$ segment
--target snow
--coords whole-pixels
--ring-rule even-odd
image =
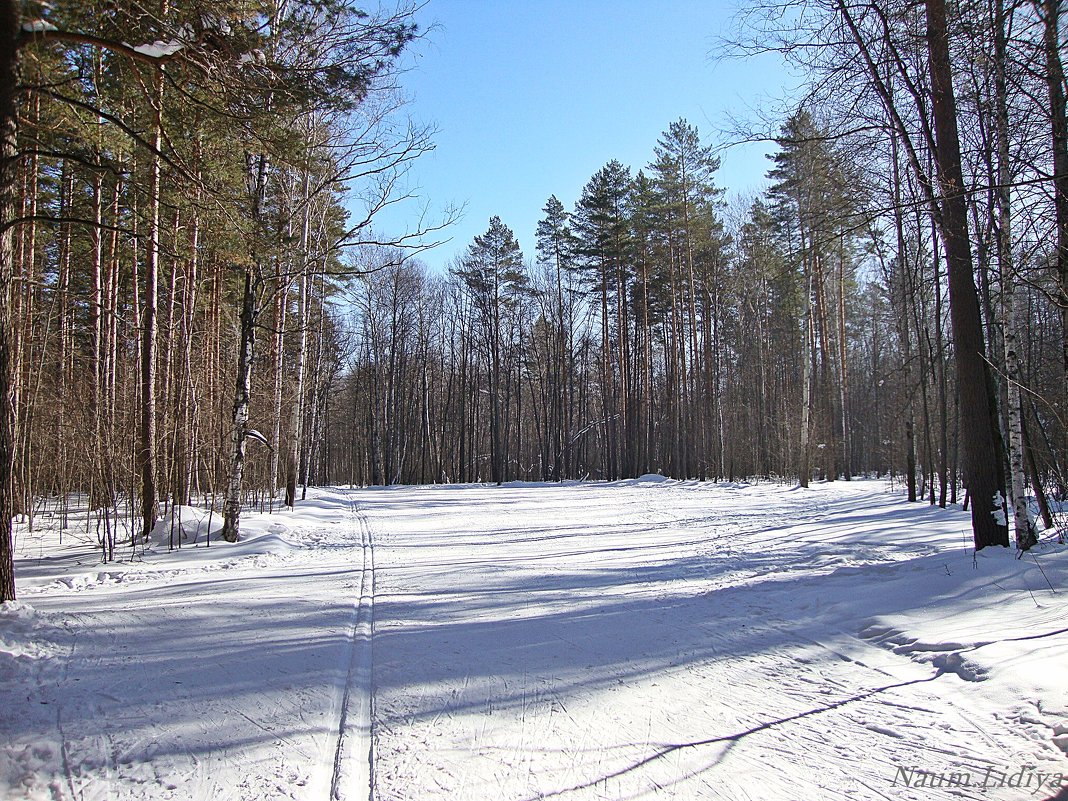
[[[56,26],[47,20],[41,19],[34,19],[22,23],[21,30],[27,33],[39,33],[57,30]]]
[[[181,50],[185,47],[185,43],[181,40],[157,41],[151,44],[143,44],[132,47],[134,51],[151,58],[164,58],[173,55]]]
[[[775,484],[681,482],[651,475],[614,483],[512,484],[317,490],[296,510],[246,515],[241,543],[216,542],[222,519],[185,506],[155,529],[151,546],[104,566],[90,537],[48,528],[18,531],[18,601],[0,609],[0,790],[3,799],[368,798],[378,799],[825,799],[1051,799],[1068,786],[1068,632],[1063,605],[1068,564],[1063,548],[1048,540],[1021,560],[1005,549],[971,550],[968,514],[910,503],[878,481],[835,482],[804,489]]]
[[[254,49],[239,56],[239,63],[244,66],[250,65],[265,65],[267,60],[266,55],[261,49]]]

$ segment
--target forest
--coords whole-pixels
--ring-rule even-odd
[[[738,123],[732,137],[775,140],[765,194],[731,202],[717,180],[719,146],[686,119],[667,121],[645,164],[623,165],[609,152],[570,210],[552,195],[527,251],[498,216],[438,274],[420,261],[421,252],[448,236],[449,211],[399,232],[380,231],[375,215],[408,197],[402,179],[415,160],[433,148],[433,130],[408,121],[398,57],[420,37],[415,4],[370,14],[348,0],[163,0],[99,3],[1,1],[0,10],[0,595],[13,600],[12,521],[29,527],[42,504],[87,506],[105,560],[182,505],[211,504],[225,519],[222,537],[237,540],[242,509],[296,504],[307,485],[609,480],[647,474],[713,480],[835,481],[862,475],[898,476],[913,501],[970,504],[976,547],[1033,543],[1038,515],[1052,528],[1051,500],[1064,498],[1068,433],[1068,125],[1059,0],[748,2],[715,58],[779,54],[806,82],[785,116]]]

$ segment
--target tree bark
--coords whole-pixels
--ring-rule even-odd
[[[253,359],[254,355],[256,306],[255,286],[251,268],[247,268],[245,273],[244,288],[240,321],[240,342],[232,420],[230,465],[224,507],[224,523],[222,535],[227,542],[237,542],[239,535],[243,473],[246,454]]]
[[[156,388],[157,364],[156,352],[157,336],[158,275],[160,244],[160,223],[161,161],[158,154],[162,145],[162,107],[164,82],[163,67],[159,66],[155,71],[153,104],[155,117],[148,191],[149,201],[149,228],[145,261],[145,286],[142,328],[140,389],[141,395],[140,441],[138,452],[138,464],[141,476],[142,526],[142,537],[147,540],[155,524],[158,513],[158,504],[156,480],[156,452],[155,448],[157,419]],[[166,16],[166,3],[162,12]]]
[[[13,507],[13,477],[15,462],[14,379],[12,372],[12,301],[14,269],[13,233],[11,223],[14,215],[17,174],[17,104],[19,12],[16,0],[0,0],[0,602],[15,600],[12,527]]]
[[[1044,525],[1048,529],[1053,528],[1056,522],[1046,495],[1035,459],[1034,452],[1030,444],[1026,419],[1022,417],[1021,426],[1025,458],[1029,477]]]
[[[310,215],[309,188],[310,178],[307,165],[303,181],[302,198],[304,205],[299,256],[302,261],[301,271],[298,281],[298,300],[297,323],[299,328],[295,369],[295,384],[289,423],[286,475],[285,505],[291,508],[295,506],[300,463],[302,424],[304,413],[305,379],[308,344],[308,312],[310,248]]]
[[[936,138],[936,163],[941,192],[940,200],[943,235],[949,280],[950,313],[958,374],[961,415],[961,440],[965,485],[972,500],[972,523],[975,548],[1009,544],[1005,503],[1004,480],[1001,474],[998,426],[987,365],[978,296],[974,280],[960,150],[945,4],[945,0],[926,0],[928,62],[932,81],[932,108]]]
[[[305,272],[298,280],[298,323],[299,329],[295,371],[295,384],[291,404],[288,437],[288,448],[286,468],[286,476],[285,505],[291,507],[295,506],[298,479],[304,405],[306,364],[308,333],[307,329],[308,305],[308,277]]]
[[[802,356],[802,409],[799,470],[799,482],[801,487],[808,488],[811,474],[811,464],[810,460],[811,448],[810,439],[811,435],[812,401],[811,387],[812,383],[813,338],[812,301],[811,297],[812,289],[811,274],[806,281],[806,293]]]
[[[995,117],[997,172],[996,190],[998,263],[1000,273],[1005,374],[1006,414],[1008,425],[1010,483],[1016,545],[1023,552],[1038,542],[1030,517],[1026,491],[1027,479],[1023,440],[1020,388],[1021,375],[1018,342],[1021,297],[1014,273],[1011,234],[1011,180],[1009,142],[1009,122],[1006,79],[1006,27],[1004,0],[997,0],[995,8]]]
[[[1062,363],[1066,385],[1068,385],[1068,121],[1064,85],[1065,78],[1060,49],[1059,18],[1061,0],[1036,0],[1043,21],[1043,47],[1046,59],[1046,79],[1049,97],[1052,139],[1054,204],[1056,231],[1056,272],[1059,285],[1062,346]],[[1066,441],[1065,450],[1068,451],[1068,432],[1065,432]],[[1067,452],[1062,454],[1062,459],[1068,459]]]

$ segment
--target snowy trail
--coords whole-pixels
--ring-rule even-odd
[[[354,607],[352,627],[349,639],[348,662],[344,685],[335,689],[340,694],[337,739],[330,786],[330,798],[339,801],[374,798],[371,732],[373,708],[373,645],[375,572],[372,530],[366,517],[352,502],[351,515],[359,532],[359,543],[362,559],[362,568],[359,598]]]
[[[916,771],[966,770],[974,782],[1023,766],[1068,772],[1052,738],[1066,703],[1040,711],[1008,672],[997,682],[997,663],[937,632],[926,641],[927,603],[957,593],[967,596],[994,580],[1006,586],[1037,571],[1008,559],[991,559],[991,575],[976,575],[958,542],[964,516],[904,503],[880,484],[859,482],[802,492],[781,488],[640,482],[604,485],[378,489],[360,492],[359,501],[380,532],[376,648],[376,799],[401,799],[860,798],[1046,798],[1026,788],[902,786]],[[1058,599],[1029,614],[1037,631],[1063,629]],[[953,631],[973,625],[966,608],[946,606],[955,615]],[[1030,652],[1022,647],[1015,654],[1022,667]],[[1058,676],[1035,676],[1040,681],[1065,682]]]
[[[1068,627],[1064,616],[1068,566],[1064,547],[1046,544],[1031,561],[991,548],[973,556],[961,539],[969,521],[962,512],[909,504],[878,481],[796,488],[667,481],[651,478],[603,484],[452,486],[317,491],[295,511],[246,517],[247,540],[101,566],[92,549],[55,548],[45,533],[20,536],[19,592],[25,606],[0,607],[0,800],[299,799],[306,801],[689,799],[895,799],[1066,799],[1068,792],[1051,778],[1068,772]]]
[[[196,549],[139,563],[102,567],[86,552],[81,570],[56,577],[26,565],[20,594],[48,624],[36,633],[55,648],[57,659],[42,660],[42,676],[13,675],[22,681],[13,703],[0,713],[0,780],[13,798],[116,799],[360,799],[369,797],[370,709],[369,632],[373,567],[369,534],[346,493],[322,491],[298,513],[249,516],[250,542]],[[0,677],[11,667],[0,656]]]

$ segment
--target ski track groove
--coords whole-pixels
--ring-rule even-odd
[[[290,798],[359,801],[370,798],[372,686],[348,681],[346,661],[369,657],[370,638],[345,623],[361,627],[373,612],[374,578],[373,535],[350,493],[335,494],[315,507],[320,516],[289,525],[271,520],[262,527],[290,535],[286,550],[257,552],[232,558],[205,551],[201,564],[155,570],[131,569],[122,564],[105,570],[86,560],[82,569],[31,585],[25,595],[33,600],[56,656],[33,661],[18,680],[34,722],[54,756],[47,796],[68,801],[168,799],[253,801]],[[284,609],[283,628],[264,637],[245,636],[256,629],[226,622],[233,612],[220,608],[212,589],[214,582],[256,589],[242,597],[269,611]],[[274,664],[287,668],[286,654],[294,654],[292,682],[318,677],[288,693],[288,673],[255,676],[255,669],[225,675],[240,692],[213,691],[215,655],[247,650],[254,655],[264,644]],[[313,596],[294,606],[290,581],[315,580],[321,572],[359,584],[359,597],[351,603],[353,618],[345,618],[345,596],[327,582],[311,586]],[[345,759],[343,772],[334,771],[339,738],[359,750],[368,788],[343,795],[353,761]],[[338,627],[307,645],[299,627],[305,610]],[[317,657],[337,654],[333,692]],[[220,639],[194,640],[196,628],[210,622]],[[348,716],[341,722],[342,704],[331,701],[332,692],[345,696]],[[190,601],[174,603],[188,584]],[[361,727],[354,710],[360,709],[368,725]],[[369,663],[356,678],[372,676]],[[219,732],[238,732],[234,743]],[[192,645],[192,651],[181,651],[177,641]],[[366,569],[361,570],[357,547],[363,553]],[[285,704],[276,717],[272,703]],[[166,636],[152,633],[163,623]],[[0,799],[7,796],[0,776]],[[336,602],[336,618],[327,612]]]
[[[365,799],[374,801],[374,698],[373,675],[374,598],[375,588],[374,541],[371,525],[350,494],[348,498],[350,525],[358,532],[363,562],[360,581],[359,595],[353,606],[351,627],[347,635],[347,654],[345,680],[341,695],[328,801],[354,801]]]

